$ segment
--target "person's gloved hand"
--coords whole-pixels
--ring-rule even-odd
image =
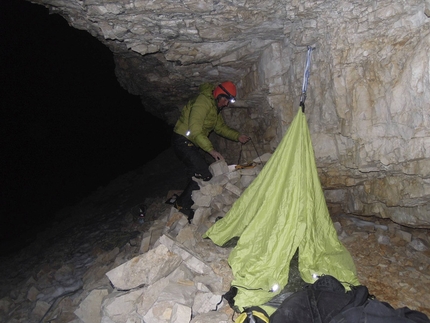
[[[224,160],[224,158],[220,153],[215,150],[212,150],[209,152],[212,157],[216,160]]]
[[[244,144],[250,140],[251,138],[249,136],[242,134],[241,134],[238,139],[238,141],[242,143],[243,144]]]

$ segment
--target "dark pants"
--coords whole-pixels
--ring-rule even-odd
[[[173,132],[172,141],[172,145],[176,155],[185,165],[188,182],[182,194],[176,200],[178,206],[188,209],[194,204],[191,195],[193,190],[199,190],[200,188],[196,182],[192,180],[192,177],[200,178],[206,181],[210,179],[212,176],[208,169],[208,165],[204,157],[201,153],[201,150],[183,136]]]

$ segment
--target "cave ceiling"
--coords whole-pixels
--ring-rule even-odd
[[[289,41],[289,33],[300,34],[300,30],[306,27],[306,22],[315,19],[323,12],[333,9],[333,3],[322,1],[315,1],[305,6],[297,1],[204,1],[198,0],[176,1],[165,1],[137,0],[132,1],[84,0],[39,0],[31,2],[47,6],[51,13],[61,14],[72,27],[87,31],[109,47],[114,54],[116,66],[116,74],[121,85],[131,93],[141,96],[145,109],[170,123],[176,118],[178,109],[196,92],[198,85],[204,82],[216,83],[225,80],[238,82],[254,68],[255,61],[260,57],[265,48],[274,42]],[[256,94],[241,104],[257,104],[262,97]],[[308,46],[314,39],[302,39],[298,46]]]

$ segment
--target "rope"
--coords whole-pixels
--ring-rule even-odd
[[[237,165],[240,165],[240,162],[242,154],[242,150],[243,144],[241,144],[240,147],[239,157],[238,160]]]
[[[261,164],[263,164],[262,159],[261,161],[261,157],[257,150],[255,145],[251,138],[250,139],[251,143],[252,143],[257,155],[260,160]]]
[[[313,49],[311,46],[307,46],[308,50],[307,53],[305,66],[304,73],[302,88],[302,93],[300,99],[300,105],[302,108],[302,112],[304,112],[305,108],[305,106],[306,94],[309,80],[311,63],[311,54]]]
[[[253,141],[252,142],[252,138],[250,138],[250,140],[255,150],[257,155],[260,160],[261,164],[263,164],[262,159],[261,161],[261,156],[259,154]],[[240,161],[242,156],[242,148],[244,144],[241,144],[240,152],[239,154],[239,158],[237,164],[238,165],[240,165]]]

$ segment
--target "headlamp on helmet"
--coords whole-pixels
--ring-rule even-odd
[[[236,87],[232,82],[228,81],[220,84],[218,86],[214,91],[214,97],[217,98],[220,96],[227,98],[231,103],[234,103],[236,99]]]

